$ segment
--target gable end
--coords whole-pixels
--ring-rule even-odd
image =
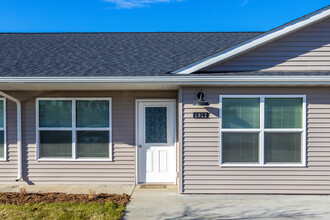
[[[276,28],[245,42],[228,49],[220,52],[204,59],[191,64],[171,72],[174,74],[188,74],[198,72],[205,69],[215,65],[229,60],[253,50],[254,50],[284,37],[297,32],[298,31],[311,26],[327,19],[330,17],[330,5],[324,8],[307,15],[303,17],[288,23]]]
[[[200,72],[214,73],[215,72],[226,72],[249,71],[330,71],[330,19],[323,21],[285,37],[284,37],[266,45],[225,62],[216,64],[204,69],[200,70]]]

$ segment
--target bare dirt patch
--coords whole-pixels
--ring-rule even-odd
[[[80,203],[101,203],[112,202],[121,205],[126,206],[130,200],[130,196],[125,194],[121,195],[100,193],[101,194],[77,194],[55,193],[30,193],[22,192],[18,193],[12,192],[6,193],[0,193],[0,204],[35,204],[43,202],[46,203],[61,203],[65,202]]]

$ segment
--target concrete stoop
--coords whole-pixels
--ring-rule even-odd
[[[174,188],[172,189],[177,189],[177,186],[173,184],[151,184],[147,183],[145,184],[140,184],[135,187],[138,189],[170,189]]]

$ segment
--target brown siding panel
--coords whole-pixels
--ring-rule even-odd
[[[330,122],[329,118],[330,112],[330,89],[322,88],[232,88],[225,87],[219,88],[203,88],[206,95],[206,99],[210,102],[210,106],[204,108],[192,106],[194,94],[201,88],[183,88],[183,89],[183,150],[183,193],[253,193],[298,194],[330,194]],[[219,167],[219,94],[306,94],[307,104],[307,167]],[[210,112],[210,121],[208,124],[208,119],[192,120],[192,111],[203,112]]]

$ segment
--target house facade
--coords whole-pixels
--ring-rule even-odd
[[[0,118],[0,184],[160,184],[178,184],[179,193],[330,194],[330,12],[327,7],[265,33],[254,32],[220,33],[70,33],[36,34],[0,34]]]

